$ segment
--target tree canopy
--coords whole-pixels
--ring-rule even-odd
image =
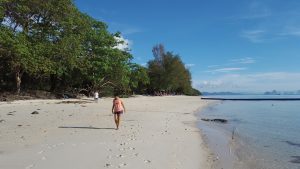
[[[153,47],[153,53],[154,59],[148,62],[150,83],[150,90],[154,92],[163,91],[170,93],[182,94],[193,95],[199,95],[200,93],[193,89],[191,83],[191,76],[190,71],[186,68],[179,55],[176,55],[171,52],[166,52],[163,45],[160,44]]]

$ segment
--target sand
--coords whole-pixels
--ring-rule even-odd
[[[7,102],[0,102],[0,169],[90,169],[113,168],[147,169],[211,169],[211,156],[195,124],[196,120],[194,113],[207,105],[208,101],[203,101],[199,97],[183,96],[165,96],[161,97],[139,96],[123,99],[126,107],[127,111],[122,117],[121,125],[119,130],[115,130],[115,126],[111,112],[112,98],[102,98],[96,103],[90,98],[78,100],[34,100]]]

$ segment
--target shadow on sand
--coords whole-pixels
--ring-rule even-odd
[[[57,128],[70,128],[83,129],[104,129],[111,130],[116,128],[101,128],[89,126],[90,127],[84,127],[70,126],[60,126]]]

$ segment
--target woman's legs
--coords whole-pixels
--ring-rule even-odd
[[[121,115],[119,113],[115,113],[114,116],[114,117],[115,122],[116,126],[117,131],[119,129],[120,117]]]

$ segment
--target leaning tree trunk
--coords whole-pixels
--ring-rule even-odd
[[[15,73],[16,85],[16,91],[18,95],[20,94],[21,84],[21,75],[20,71],[16,71]]]

